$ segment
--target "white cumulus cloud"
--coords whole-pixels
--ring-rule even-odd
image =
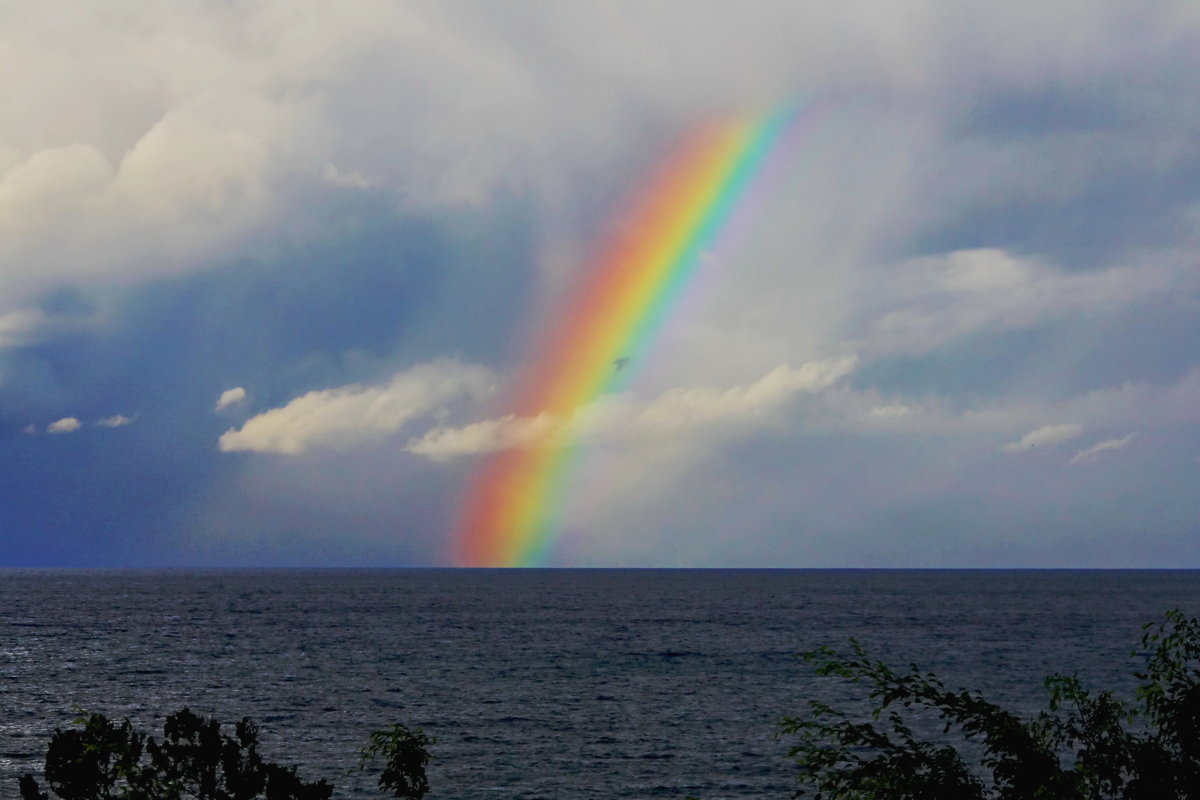
[[[442,409],[450,403],[465,398],[480,399],[492,391],[494,380],[491,372],[482,366],[440,361],[416,366],[395,375],[387,385],[373,387],[354,385],[312,392],[294,399],[285,406],[267,411],[250,419],[239,429],[231,429],[219,438],[219,449],[224,452],[249,451],[295,455],[317,448],[343,448],[395,433],[416,417]]]
[[[246,396],[246,392],[243,387],[238,386],[224,391],[220,396],[215,406],[215,411],[220,411],[232,405],[242,402]]]
[[[778,408],[797,394],[818,392],[831,386],[854,369],[857,360],[853,355],[806,363],[797,369],[785,364],[777,367],[752,384],[723,389],[711,387],[696,387],[672,389],[630,415],[627,427],[641,432],[673,430],[764,416]]]
[[[491,452],[528,444],[561,428],[563,424],[550,415],[543,414],[535,417],[519,417],[512,415],[478,422],[459,427],[438,426],[407,444],[406,449],[410,452],[437,460],[443,460],[458,456]]]
[[[1034,447],[1055,444],[1078,437],[1082,433],[1083,427],[1078,424],[1070,423],[1068,424],[1055,424],[1043,426],[1024,435],[1020,440],[1002,445],[1001,450],[1007,453],[1016,453]]]
[[[753,383],[732,387],[682,387],[669,390],[649,402],[640,403],[625,395],[606,397],[580,408],[570,421],[558,420],[545,414],[534,417],[508,416],[474,423],[456,428],[440,426],[409,442],[406,448],[409,452],[437,459],[492,452],[526,444],[569,425],[575,435],[584,440],[601,441],[666,434],[755,419],[766,419],[797,394],[819,392],[831,386],[854,369],[857,359],[852,355],[807,363],[797,368],[782,364]]]
[[[133,423],[133,418],[118,414],[97,420],[96,425],[100,427],[112,428],[123,427]]]
[[[1105,440],[1098,443],[1089,448],[1079,451],[1069,460],[1069,464],[1075,465],[1093,462],[1098,459],[1100,453],[1105,451],[1121,449],[1127,445],[1136,437],[1137,433],[1135,432],[1120,438]]]
[[[76,418],[72,417],[66,417],[53,422],[47,426],[47,432],[52,434],[67,433],[77,431],[82,427],[82,423]]]

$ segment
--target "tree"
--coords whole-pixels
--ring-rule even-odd
[[[360,769],[381,755],[385,758],[385,766],[378,779],[378,784],[381,789],[393,792],[393,797],[415,800],[421,800],[429,790],[425,769],[429,759],[427,747],[435,741],[419,729],[413,730],[396,723],[392,728],[371,732],[369,745],[361,751]]]
[[[76,721],[77,727],[54,732],[47,750],[44,778],[49,789],[61,800],[329,800],[334,788],[324,780],[306,782],[293,769],[263,760],[258,751],[258,729],[248,717],[236,724],[233,737],[222,734],[217,720],[200,717],[186,708],[166,718],[161,741],[136,731],[127,719],[115,723],[100,713],[85,714]],[[429,788],[424,770],[429,758],[425,747],[433,741],[422,732],[399,725],[371,734],[371,744],[364,752],[364,759],[383,754],[388,764],[379,779],[380,788],[395,792],[394,797],[420,799]],[[21,800],[51,800],[31,774],[20,778]]]
[[[848,656],[825,647],[804,655],[821,676],[835,676],[865,686],[872,709],[867,721],[821,702],[809,701],[807,715],[783,720],[780,732],[797,740],[790,750],[799,768],[797,798],[811,796],[817,800],[1200,800],[1200,622],[1177,611],[1168,612],[1161,622],[1144,625],[1139,651],[1144,666],[1133,673],[1139,683],[1133,703],[1120,700],[1110,689],[1096,693],[1084,689],[1077,677],[1058,674],[1047,677],[1048,707],[1031,718],[1023,718],[987,700],[977,691],[949,691],[940,678],[913,665],[901,673],[868,657],[863,647],[852,638]],[[940,722],[941,736],[922,735],[915,730],[922,718]]]

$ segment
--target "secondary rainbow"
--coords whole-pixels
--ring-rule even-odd
[[[704,126],[687,139],[638,192],[562,312],[534,352],[510,410],[512,420],[541,420],[542,433],[528,442],[493,454],[483,461],[469,480],[456,531],[454,561],[462,566],[532,566],[543,562],[556,538],[558,505],[571,460],[573,417],[581,406],[624,385],[694,274],[703,254],[716,249],[720,239],[772,172],[769,166],[807,117],[799,107],[790,106],[765,116],[722,121]]]

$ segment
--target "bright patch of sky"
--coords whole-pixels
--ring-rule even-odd
[[[11,112],[0,127],[0,470],[0,564],[442,564],[471,470],[489,454],[571,426],[582,452],[563,505],[561,564],[752,566],[1196,566],[1200,437],[1200,9],[1187,0],[963,4],[950,0],[730,4],[713,0],[602,3],[370,2],[336,5],[97,2],[0,7],[0,95]],[[803,143],[725,251],[710,253],[627,387],[563,419],[513,416],[507,405],[537,343],[641,180],[682,135],[713,115],[761,112],[798,99],[817,109]]]

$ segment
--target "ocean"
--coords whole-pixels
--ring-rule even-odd
[[[582,800],[586,798],[787,798],[794,788],[786,741],[775,736],[780,717],[801,712],[809,699],[852,703],[853,692],[835,680],[818,678],[796,655],[822,645],[844,648],[853,635],[874,655],[900,668],[912,662],[1018,709],[1033,710],[1043,702],[1042,677],[1053,672],[1077,672],[1086,684],[1132,690],[1133,649],[1144,622],[1159,620],[1168,608],[1200,613],[1199,571],[529,570],[402,570],[0,571],[0,797],[17,797],[16,776],[39,771],[49,735],[86,708],[160,732],[164,716],[185,706],[230,724],[247,715],[260,725],[264,758],[298,767],[303,778],[329,780],[342,798],[376,797],[370,776],[354,770],[369,732],[401,721],[435,736],[429,773],[433,800]]]

